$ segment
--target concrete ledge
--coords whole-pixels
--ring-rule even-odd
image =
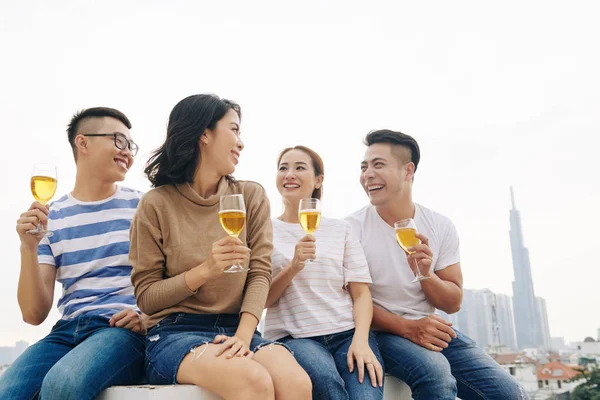
[[[161,386],[145,385],[143,386],[115,386],[107,389],[95,400],[171,400],[175,399],[180,400],[222,400],[220,397],[204,389],[191,385],[171,385]],[[386,376],[384,388],[384,400],[408,400],[412,399],[410,390],[406,384],[390,376]]]

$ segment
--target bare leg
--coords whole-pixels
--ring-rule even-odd
[[[279,345],[272,344],[263,347],[255,353],[253,360],[262,365],[269,373],[273,382],[275,393],[276,400],[310,400],[312,397],[312,385],[309,376],[297,362],[291,353],[286,349]]]
[[[273,383],[268,371],[256,361],[246,357],[234,357],[228,360],[225,355],[215,356],[218,346],[213,344],[204,344],[185,356],[177,372],[177,382],[181,384],[193,384],[211,391],[228,400],[274,400],[274,392]]]

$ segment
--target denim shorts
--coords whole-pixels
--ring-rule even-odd
[[[176,378],[179,367],[185,356],[197,347],[207,343],[212,343],[216,335],[234,336],[240,321],[238,314],[199,314],[173,313],[168,316],[152,327],[148,332],[146,338],[146,372],[149,383],[158,385],[177,384]],[[255,352],[264,346],[274,343],[261,337],[259,332],[255,331],[249,349]]]

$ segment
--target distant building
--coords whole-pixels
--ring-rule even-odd
[[[564,337],[551,337],[551,341],[550,350],[556,352],[561,352],[561,351],[566,349],[566,347]]]
[[[527,393],[531,395],[538,391],[538,387],[537,368],[535,360],[519,353],[520,354],[491,354],[492,358],[499,363],[501,367],[518,381]]]
[[[536,303],[539,320],[540,327],[540,331],[542,342],[542,348],[549,350],[551,349],[551,338],[550,334],[548,317],[546,305],[546,301],[541,297],[536,297]]]
[[[582,380],[571,382],[569,380],[582,374],[573,368],[558,361],[551,361],[544,365],[538,366],[537,370],[538,386],[540,389],[554,395],[571,392],[574,388],[580,384]]]
[[[17,341],[14,347],[0,347],[0,366],[9,365],[25,351],[29,345],[26,341]]]
[[[518,350],[515,333],[514,318],[512,304],[512,297],[504,294],[496,294],[497,312],[498,324],[500,335],[500,344],[511,350]]]
[[[576,342],[572,343],[573,351],[579,355],[583,357],[595,357],[600,356],[600,343],[594,339],[588,336],[584,341],[580,342]]]
[[[528,250],[524,245],[522,225],[519,211],[516,209],[513,191],[511,187],[511,198],[512,208],[510,211],[510,235],[512,257],[514,273],[513,290],[513,306],[515,321],[516,340],[520,349],[545,347],[550,345],[545,338],[542,320],[538,311],[539,307],[535,295]],[[550,337],[548,333],[548,342]]]
[[[452,322],[454,327],[477,342],[480,348],[494,352],[512,350],[517,350],[514,328],[514,322],[511,297],[506,295],[496,294],[487,289],[478,290],[464,289],[462,306],[458,313],[450,315],[440,312],[442,317]]]

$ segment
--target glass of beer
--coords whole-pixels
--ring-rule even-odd
[[[407,255],[414,253],[410,251],[407,249],[420,243],[420,240],[416,236],[417,231],[415,221],[411,218],[405,219],[395,222],[394,226],[397,240],[400,245]],[[418,267],[418,264],[415,259],[415,265],[416,273],[415,277],[412,282],[413,283],[421,281],[430,278],[423,275]]]
[[[220,196],[219,220],[224,230],[229,236],[237,238],[244,228],[246,220],[246,212],[243,194],[236,194],[232,195]],[[232,273],[248,271],[250,269],[238,264],[234,264],[223,272],[228,273]]]
[[[304,231],[308,234],[313,234],[319,226],[321,218],[321,207],[320,200],[315,198],[305,198],[300,201],[298,213],[300,224]],[[313,260],[306,260],[309,261],[315,261]]]
[[[34,166],[31,176],[30,183],[30,187],[32,194],[36,201],[45,206],[55,194],[57,187],[57,173],[56,168],[53,164],[37,163]],[[44,230],[41,222],[38,222],[37,228],[27,231],[27,233],[49,237],[53,236],[53,231]]]

